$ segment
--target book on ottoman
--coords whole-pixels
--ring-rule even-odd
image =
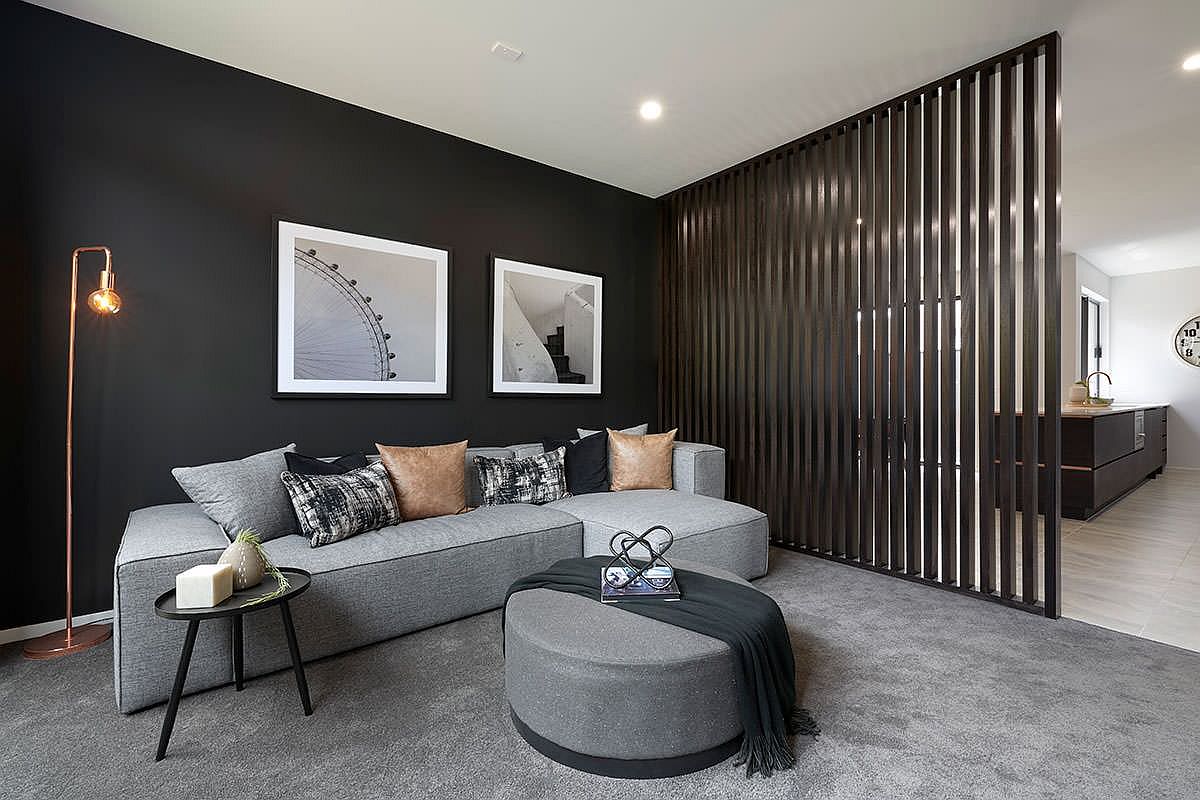
[[[640,599],[679,600],[681,596],[671,568],[666,566],[655,566],[645,570],[645,579],[637,577],[636,571],[622,564],[603,567],[601,577],[601,602],[612,603]]]

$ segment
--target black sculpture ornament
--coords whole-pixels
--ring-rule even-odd
[[[674,569],[670,562],[665,558],[665,554],[674,543],[673,531],[662,525],[656,525],[638,535],[626,530],[618,531],[610,540],[609,549],[613,556],[602,572],[606,584],[614,589],[623,589],[639,579],[656,589],[667,589],[674,580]],[[640,565],[632,561],[630,557],[636,548],[644,548],[647,556],[645,563]],[[620,565],[628,569],[619,571],[626,575],[624,581],[613,581],[610,576],[618,571],[609,569]],[[666,533],[666,541],[657,544],[649,538],[656,530]],[[669,574],[663,575],[648,576],[647,573],[657,567],[664,567],[669,570]]]

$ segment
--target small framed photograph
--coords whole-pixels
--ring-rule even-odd
[[[276,220],[276,362],[275,397],[379,396],[384,397],[449,397],[449,250]]]
[[[542,394],[601,395],[603,280],[600,276],[492,256],[492,353],[491,370],[492,394],[520,396]]]

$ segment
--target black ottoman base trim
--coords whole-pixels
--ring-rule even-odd
[[[607,777],[641,779],[668,778],[692,773],[712,766],[729,758],[738,752],[741,742],[741,734],[726,742],[699,752],[680,756],[651,759],[623,759],[592,756],[574,751],[557,744],[531,730],[510,707],[511,718],[517,731],[526,742],[539,752],[554,761],[578,770]]]

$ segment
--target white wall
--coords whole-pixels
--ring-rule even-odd
[[[595,325],[594,304],[595,288],[589,285],[580,285],[567,294],[564,304],[564,353],[569,357],[568,366],[571,371],[584,375],[585,383],[590,384],[594,382],[594,329]]]
[[[1200,267],[1111,278],[1110,364],[1114,382],[1114,396],[1120,401],[1166,401],[1172,405],[1168,415],[1168,466],[1200,468],[1200,370],[1183,362],[1173,351],[1173,335],[1183,321],[1200,313]]]
[[[1111,333],[1112,299],[1111,278],[1090,262],[1074,253],[1063,253],[1062,260],[1062,395],[1065,403],[1071,383],[1084,377],[1080,373],[1080,355],[1081,339],[1080,312],[1081,298],[1085,289],[1103,299],[1101,313],[1101,344],[1104,354],[1102,365],[1106,371],[1112,366]]]

